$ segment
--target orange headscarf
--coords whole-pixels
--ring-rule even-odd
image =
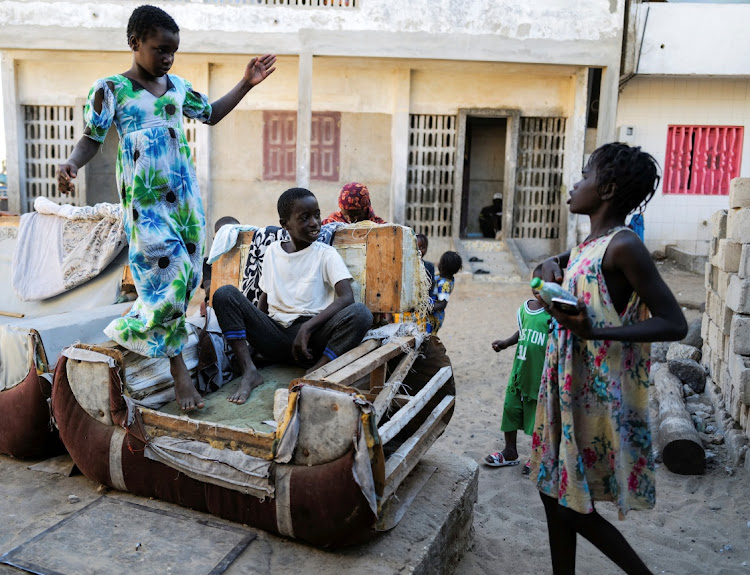
[[[331,213],[321,224],[336,222],[350,223],[341,212],[344,210],[365,210],[368,214],[367,219],[375,223],[381,224],[386,223],[383,219],[377,216],[372,208],[368,188],[362,184],[354,182],[345,185],[342,189],[339,196],[338,204],[341,211]]]

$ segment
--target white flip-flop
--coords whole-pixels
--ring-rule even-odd
[[[497,467],[514,466],[520,464],[520,459],[512,460],[506,460],[501,452],[497,452],[488,455],[484,460],[485,464],[492,467]]]

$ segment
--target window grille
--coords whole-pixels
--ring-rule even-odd
[[[409,152],[406,199],[406,225],[410,226],[418,233],[422,233],[430,237],[450,237],[452,233],[452,218],[455,183],[456,129],[456,115],[410,115]]]
[[[39,106],[23,105],[24,144],[25,163],[23,175],[23,184],[26,205],[22,207],[26,212],[33,211],[34,200],[38,197],[45,197],[58,203],[71,203],[75,205],[82,205],[81,195],[78,188],[69,195],[63,196],[58,192],[56,176],[58,165],[68,158],[81,134],[83,128],[75,126],[73,106]]]
[[[667,146],[663,180],[663,192],[667,194],[728,195],[730,180],[740,175],[740,171],[744,128],[740,126],[684,126],[670,125],[668,129]]]
[[[264,159],[263,176],[264,180],[296,180],[296,139],[297,129],[296,112],[284,111],[265,111],[264,116]],[[337,112],[313,112],[311,122],[310,163],[310,176],[312,180],[325,181],[339,181],[340,157],[340,136],[341,114]]]
[[[560,237],[561,207],[561,197],[563,181],[563,160],[565,141],[565,118],[521,117],[520,122],[515,197],[513,213],[513,238],[524,238],[555,239]]]

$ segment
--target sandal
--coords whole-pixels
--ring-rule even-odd
[[[488,455],[485,457],[484,462],[487,465],[493,467],[497,467],[514,466],[519,464],[521,460],[506,460],[501,452],[497,452]]]
[[[530,458],[525,464],[523,468],[522,473],[523,475],[528,476],[530,475],[530,469],[531,465],[530,462]]]

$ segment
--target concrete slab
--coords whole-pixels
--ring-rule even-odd
[[[474,505],[477,499],[478,471],[476,463],[470,459],[434,450],[429,452],[419,465],[437,467],[397,527],[379,536],[368,544],[334,551],[323,550],[256,530],[258,536],[225,572],[229,575],[265,575],[297,573],[334,573],[338,575],[368,573],[373,575],[410,574],[451,574],[461,557],[472,546]],[[27,468],[29,464],[0,455],[0,518],[0,555],[27,541],[101,495],[96,485],[81,476],[65,477],[32,471]],[[158,509],[169,510],[198,519],[222,520],[170,504],[112,491],[106,495]],[[80,501],[73,504],[69,503],[68,495],[76,495]]]

